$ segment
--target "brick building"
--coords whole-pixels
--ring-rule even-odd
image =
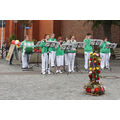
[[[35,39],[39,41],[40,40],[43,38],[44,34],[49,33],[47,34],[55,33],[57,38],[60,35],[64,36],[63,37],[67,36],[68,37],[71,35],[75,35],[78,42],[79,41],[83,41],[83,40],[85,37],[86,33],[90,32],[91,33],[93,34],[93,38],[104,39],[104,34],[102,26],[100,26],[97,28],[93,30],[91,30],[92,23],[84,24],[87,21],[83,20],[34,20],[31,27],[27,30],[27,34],[29,35],[30,40]],[[16,34],[18,40],[19,39],[21,42],[24,38],[24,30],[21,26],[21,23],[14,23],[14,20],[6,20],[6,24],[4,28],[4,42],[9,42],[9,38],[13,33]],[[120,43],[120,27],[113,25],[112,28],[112,40],[115,42]],[[0,29],[0,39],[1,37],[1,27]]]

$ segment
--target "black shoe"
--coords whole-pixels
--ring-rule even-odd
[[[87,69],[83,69],[87,72],[90,70]]]
[[[28,69],[28,67],[24,67],[26,68],[21,68],[24,69]]]

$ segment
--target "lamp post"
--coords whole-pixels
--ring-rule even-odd
[[[16,34],[17,26],[17,22],[19,21],[15,20],[14,21],[15,26],[14,29],[14,33],[17,39],[17,32]]]
[[[2,23],[1,32],[1,48],[2,50],[3,42],[3,37],[4,25],[4,21],[2,19]]]

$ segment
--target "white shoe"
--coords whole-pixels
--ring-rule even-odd
[[[49,76],[51,74],[49,70],[48,72]]]
[[[101,68],[101,70],[104,70],[104,68]]]
[[[57,70],[56,73],[59,73],[59,70]]]
[[[59,69],[59,73],[62,74],[62,71],[60,70]]]
[[[75,72],[73,69],[71,72]]]
[[[41,73],[44,75],[47,73],[43,72]]]

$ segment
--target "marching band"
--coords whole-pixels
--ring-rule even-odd
[[[55,68],[56,65],[56,73],[62,73],[62,70],[63,66],[67,67],[68,69],[67,71],[70,73],[75,71],[74,68],[76,54],[76,50],[79,48],[84,48],[84,58],[85,60],[84,65],[84,69],[87,70],[88,70],[89,64],[89,54],[93,52],[94,52],[94,47],[92,43],[94,41],[90,38],[92,37],[91,33],[87,33],[86,38],[82,41],[84,42],[77,42],[77,41],[74,35],[69,38],[67,37],[66,36],[65,41],[60,35],[56,41],[55,36],[55,34],[50,34],[52,35],[47,34],[46,33],[44,37],[40,42],[39,46],[41,49],[41,58],[42,62],[41,67],[41,72],[43,75],[46,74],[51,74],[51,72],[50,68]],[[21,48],[22,56],[22,69],[29,69],[29,54],[32,53],[33,50],[35,46],[33,43],[34,42],[29,41],[29,39],[27,35],[26,34],[25,40],[20,43],[22,44],[18,47]],[[100,50],[101,64],[101,69],[108,68],[106,69],[110,69],[109,60],[110,62],[110,55],[111,55],[110,51],[110,47],[106,47],[110,42],[109,43],[106,37],[104,40],[105,41],[100,41],[98,45],[98,46]],[[81,45],[83,46],[78,46]]]

